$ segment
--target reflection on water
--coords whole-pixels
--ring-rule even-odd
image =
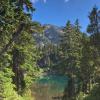
[[[53,76],[46,76],[37,80],[35,83],[33,83],[32,89],[33,95],[35,98],[35,100],[61,100],[61,99],[63,95],[64,90],[68,83],[68,77],[67,76],[63,76],[55,75]]]

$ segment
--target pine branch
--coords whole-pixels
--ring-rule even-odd
[[[7,43],[1,51],[0,54],[2,56],[5,52],[9,51],[8,50],[12,45],[12,43],[16,41],[19,37],[19,36],[21,33],[25,25],[25,23],[21,23],[18,28],[16,32],[14,34],[13,32],[12,39],[10,39],[10,41],[8,43],[8,45]]]

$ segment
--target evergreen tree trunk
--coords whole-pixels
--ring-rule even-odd
[[[16,89],[19,93],[19,90],[22,90],[23,89],[25,85],[23,72],[21,68],[20,67],[20,55],[19,51],[15,48],[13,50],[13,68],[12,69],[15,75],[14,74],[13,81],[14,85],[15,83]]]
[[[19,78],[18,74],[19,76],[18,72],[19,68],[18,57],[18,49],[17,51],[14,47],[13,54],[13,68],[12,69],[14,73],[15,74],[13,78],[13,82],[16,86],[16,89],[18,92],[19,88]]]
[[[70,75],[70,79],[69,79],[67,87],[65,89],[64,93],[63,100],[74,100],[75,94],[75,85],[74,78],[71,76]]]
[[[87,94],[88,87],[88,83],[86,79],[85,81],[84,79],[82,87],[82,91]]]

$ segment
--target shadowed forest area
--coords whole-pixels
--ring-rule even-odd
[[[77,18],[74,25],[70,20],[66,21],[66,25],[60,28],[56,26],[47,24],[48,25],[43,25],[36,21],[32,21],[32,15],[34,11],[35,13],[36,7],[35,9],[31,1],[32,0],[0,0],[0,100],[100,100],[100,10],[95,5],[89,12],[87,18],[89,21],[87,28],[86,33],[81,32],[81,26]],[[52,36],[48,35],[52,34]]]

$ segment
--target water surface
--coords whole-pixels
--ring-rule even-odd
[[[34,83],[32,89],[34,97],[35,95],[36,100],[61,100],[61,98],[63,95],[64,91],[67,86],[68,82],[68,77],[67,76],[57,75],[48,75],[50,76],[45,76],[39,79],[35,82]]]

